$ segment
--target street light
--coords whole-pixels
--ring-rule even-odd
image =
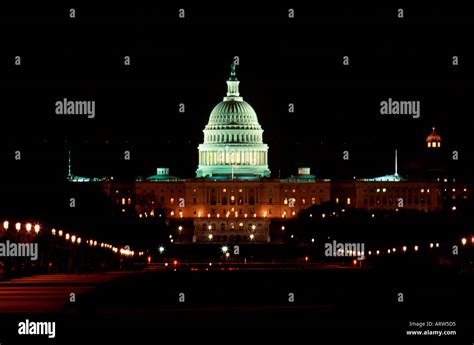
[[[15,225],[16,230],[19,232],[21,229],[21,223],[17,222]]]
[[[209,241],[212,241],[213,237],[213,235],[211,234],[208,235]]]
[[[63,234],[63,232],[64,231],[60,230],[59,229],[58,234],[61,238]]]
[[[461,243],[462,241],[462,245],[466,245],[467,241],[467,239],[466,238],[462,238]]]
[[[250,240],[252,241],[254,238],[254,234],[250,234]]]
[[[3,227],[5,231],[7,231],[9,227],[9,222],[8,221],[4,221],[3,223]]]
[[[228,252],[228,247],[227,246],[223,246],[222,249],[222,251],[224,254]]]
[[[35,233],[38,234],[40,230],[40,225],[39,224],[35,224],[34,229]]]
[[[160,246],[159,249],[160,254],[162,254],[164,252],[165,248],[162,246]]]
[[[32,224],[31,223],[27,223],[26,226],[26,231],[29,233],[30,232],[32,228]]]

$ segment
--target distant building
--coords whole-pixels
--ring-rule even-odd
[[[432,133],[429,134],[426,139],[426,143],[428,148],[432,148],[433,149],[442,147],[441,146],[441,139],[440,135],[436,133],[435,127],[432,128]]]

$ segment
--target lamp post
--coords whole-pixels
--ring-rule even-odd
[[[2,235],[2,238],[4,233],[6,234],[8,230],[9,226],[9,222],[8,221],[4,221],[3,224],[3,228],[4,230],[1,235]]]
[[[183,228],[180,224],[178,227],[178,239],[180,243],[181,241],[181,236]]]
[[[15,224],[15,228],[16,230],[18,235],[17,236],[17,241],[20,242],[20,236],[21,224],[22,223],[18,222]]]

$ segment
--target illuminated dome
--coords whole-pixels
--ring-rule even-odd
[[[265,177],[271,175],[268,166],[268,145],[263,143],[263,131],[258,121],[257,115],[253,108],[240,96],[238,87],[240,82],[236,79],[235,65],[232,65],[231,75],[227,83],[228,91],[222,102],[216,105],[210,114],[209,121],[204,130],[204,143],[199,146],[199,166],[196,173],[197,177],[214,177],[218,176],[245,177]]]
[[[426,139],[427,147],[430,148],[439,148],[441,145],[441,139],[440,135],[436,133],[435,128],[434,126],[432,129],[432,133],[429,134]]]

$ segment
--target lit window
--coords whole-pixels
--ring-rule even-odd
[[[313,197],[312,198],[312,204],[315,204],[316,202],[315,198],[316,199],[317,198]]]
[[[437,145],[438,149],[440,147],[441,143],[442,142],[438,142]]]
[[[172,210],[170,213],[171,216],[174,216],[175,212]]]
[[[174,202],[174,198],[171,198],[170,201],[171,204],[175,203]]]
[[[351,198],[347,198],[347,205],[350,205],[351,203]]]
[[[431,142],[428,142],[427,145],[428,148],[432,147],[431,146]]]
[[[339,202],[339,198],[337,196],[336,198],[336,204],[340,203]]]
[[[288,200],[286,197],[284,200],[284,204],[287,205],[288,204]]]
[[[125,198],[122,198],[121,202],[123,206],[124,204],[125,206],[125,201],[126,203]]]
[[[225,192],[226,192],[226,191],[225,187],[222,191]]]

